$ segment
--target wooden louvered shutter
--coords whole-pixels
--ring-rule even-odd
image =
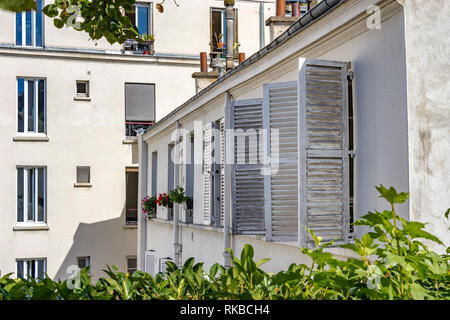
[[[266,153],[270,156],[270,175],[265,175],[264,188],[265,188],[266,240],[271,241],[298,241],[298,116],[297,81],[264,85],[263,113],[263,127],[269,131]]]
[[[262,128],[262,103],[261,99],[234,101],[232,111],[232,120],[235,137],[234,140],[234,166],[232,176],[232,191],[233,229],[235,234],[265,234],[264,190],[264,177],[262,174],[263,165],[261,160],[262,148],[262,141],[260,135],[260,131]]]
[[[153,250],[146,250],[144,254],[144,271],[154,276],[157,272],[156,271],[156,265],[157,261],[156,252]]]
[[[314,231],[317,236],[321,236],[324,241],[335,240],[336,244],[348,242],[349,214],[348,175],[348,121],[347,114],[348,110],[347,87],[347,63],[305,59],[299,59],[299,90],[300,98],[299,102],[300,138],[300,212],[301,222],[299,242],[300,246],[311,246],[314,241],[306,230],[305,226]]]
[[[224,138],[225,138],[224,134],[225,126],[224,118],[223,117],[220,121],[220,200],[221,226],[225,225],[224,224],[225,200],[225,174],[224,176],[225,170],[225,143]]]
[[[203,223],[206,225],[210,225],[212,221],[212,193],[213,189],[212,182],[212,165],[213,127],[213,123],[209,123],[204,126],[203,131],[203,166],[202,170],[203,176]]]

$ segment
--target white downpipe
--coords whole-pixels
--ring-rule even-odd
[[[225,193],[224,206],[224,250],[223,254],[224,260],[224,266],[227,268],[231,266],[231,258],[229,253],[225,249],[231,248],[230,233],[230,227],[231,203],[230,199],[231,191],[231,165],[228,159],[232,156],[231,151],[233,150],[229,145],[233,142],[230,137],[228,129],[231,129],[231,114],[232,98],[228,91],[225,94],[226,107],[225,105],[224,124],[225,129],[224,132],[224,140],[225,144],[224,151],[224,178],[225,176],[224,183]]]
[[[148,145],[143,139],[143,133],[139,132],[137,136],[138,138],[139,163],[138,184],[138,202],[137,206],[138,210],[137,218],[138,222],[137,253],[137,264],[138,270],[145,271],[145,255],[147,236],[147,222],[144,217],[139,211],[141,207],[141,203],[140,202],[147,194],[148,177],[147,173],[148,167]]]
[[[174,223],[174,261],[177,266],[180,266],[181,262],[180,261],[181,250],[182,246],[179,242],[179,210],[180,204],[174,204],[173,208],[174,212],[174,217],[173,215]],[[178,188],[179,182],[180,158],[180,124],[178,120],[176,123],[176,139],[174,147],[175,156],[174,175],[174,186]]]

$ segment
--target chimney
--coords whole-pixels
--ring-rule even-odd
[[[273,41],[277,37],[287,30],[290,26],[300,18],[299,16],[286,17],[286,0],[276,0],[276,15],[268,18],[265,23],[266,26],[269,26],[270,34],[270,41]]]
[[[245,53],[239,53],[239,64],[240,64],[245,61]]]
[[[207,56],[207,52],[200,52],[200,72],[194,72],[191,77],[195,79],[196,89],[196,94],[203,89],[209,85],[213,82],[218,78],[218,72],[219,71],[215,70],[208,72]]]

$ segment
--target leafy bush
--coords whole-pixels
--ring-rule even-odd
[[[322,243],[320,238],[309,231],[316,244],[315,249],[299,248],[303,253],[311,258],[311,265],[299,264],[291,264],[287,271],[282,271],[275,274],[268,274],[259,267],[270,259],[255,261],[253,248],[247,243],[238,258],[229,250],[232,257],[232,266],[227,269],[216,263],[206,272],[202,263],[195,263],[193,258],[188,259],[180,269],[173,262],[167,262],[167,273],[154,276],[137,270],[132,274],[117,272],[117,268],[104,270],[109,278],[100,278],[96,284],[92,284],[87,269],[82,269],[78,286],[74,290],[69,280],[56,282],[47,278],[38,282],[34,280],[12,279],[10,273],[0,278],[0,299],[115,299],[119,300],[136,299],[192,299],[196,300],[211,299],[389,299],[450,299],[450,278],[449,259],[450,247],[443,256],[434,252],[418,239],[425,239],[442,244],[438,238],[424,230],[425,224],[418,222],[408,222],[395,214],[395,205],[405,202],[408,197],[408,193],[397,193],[393,187],[388,189],[381,185],[377,189],[382,197],[390,203],[391,211],[370,212],[354,224],[369,226],[372,230],[353,243],[341,246],[354,252],[361,258],[350,258],[345,261],[334,258],[332,254],[326,251],[333,243]]]

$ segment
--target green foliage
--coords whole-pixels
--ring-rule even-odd
[[[174,189],[170,191],[169,192],[169,198],[173,203],[177,203],[179,204],[183,203],[187,201],[192,198],[186,196],[184,190],[185,189],[180,186],[179,186]]]
[[[268,274],[259,267],[270,259],[254,260],[254,249],[246,243],[238,258],[230,248],[228,251],[232,258],[232,266],[227,268],[215,263],[207,272],[201,263],[195,263],[193,258],[187,259],[183,266],[179,267],[172,262],[167,261],[167,273],[154,276],[140,271],[135,271],[132,275],[117,271],[116,267],[104,269],[108,277],[99,279],[95,285],[91,283],[87,269],[81,269],[79,286],[73,289],[69,280],[56,282],[46,278],[38,282],[34,280],[12,279],[10,273],[0,278],[0,300],[24,299],[89,300],[99,299],[114,300],[173,299],[189,300],[220,299],[275,299],[299,299],[303,300],[318,299],[373,299],[377,300],[408,299],[450,299],[450,288],[449,247],[446,254],[440,255],[430,250],[420,239],[442,244],[438,238],[424,230],[426,224],[418,222],[409,222],[395,215],[394,204],[403,203],[409,196],[404,193],[397,193],[393,187],[387,189],[381,186],[376,189],[392,206],[392,211],[370,212],[354,224],[368,226],[373,230],[352,243],[341,246],[354,252],[357,257],[349,258],[345,261],[335,258],[329,251],[332,242],[322,244],[322,239],[308,229],[315,242],[315,248],[300,248],[301,252],[310,258],[310,264],[291,264],[287,270],[272,274]],[[401,222],[401,228],[397,228],[395,221]]]
[[[35,0],[0,0],[0,9],[17,12],[26,11],[33,9],[36,10],[36,4]]]

